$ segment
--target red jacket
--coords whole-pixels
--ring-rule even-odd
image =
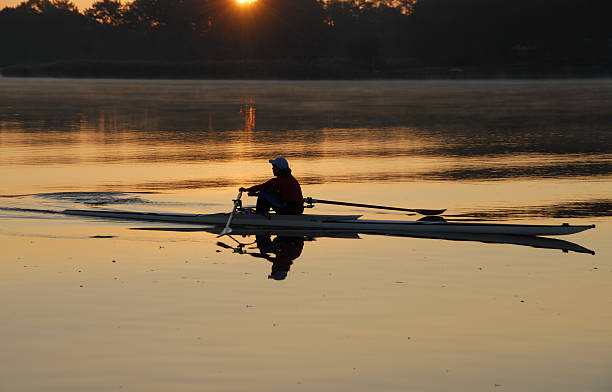
[[[296,179],[291,174],[286,176],[281,176],[275,177],[262,184],[253,186],[247,189],[249,191],[257,192],[265,190],[270,191],[278,192],[282,201],[286,203],[298,203],[303,204],[304,201],[300,185]]]

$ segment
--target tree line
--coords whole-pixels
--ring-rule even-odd
[[[612,63],[612,24],[607,21],[612,12],[612,2],[608,0],[394,0],[321,1],[317,0],[260,0],[249,6],[240,5],[236,0],[136,0],[125,2],[117,0],[100,0],[81,12],[70,0],[28,0],[15,7],[6,7],[0,11],[0,66],[19,64],[36,64],[70,60],[105,61],[127,61],[223,64],[253,61],[265,64],[286,61],[305,66],[326,64],[330,67],[339,66],[372,72],[399,67],[439,66],[446,67],[490,67],[513,64],[535,67],[594,66],[609,70]]]

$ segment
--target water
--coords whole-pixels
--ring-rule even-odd
[[[127,390],[344,390],[371,391],[513,390],[608,391],[612,386],[609,370],[612,363],[611,304],[612,84],[611,80],[444,82],[251,82],[0,79],[0,269],[0,305],[6,315],[0,326],[0,387],[4,390]],[[308,197],[417,208],[448,208],[448,219],[483,219],[503,222],[597,224],[595,229],[561,238],[593,251],[595,255],[521,245],[368,235],[306,238],[281,245],[297,254],[284,280],[269,279],[274,265],[252,244],[241,247],[227,236],[220,247],[214,235],[198,228],[177,225],[85,219],[57,213],[68,208],[96,208],[143,211],[200,212],[228,211],[239,187],[261,182],[272,176],[267,158],[286,156]],[[345,207],[317,205],[311,212],[360,214],[377,219],[412,219],[404,215]],[[255,241],[254,236],[234,237],[244,245]]]

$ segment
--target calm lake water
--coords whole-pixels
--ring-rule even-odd
[[[388,81],[344,82],[150,81],[20,79],[0,78],[0,307],[4,316],[0,328],[0,389],[8,391],[261,391],[608,391],[612,390],[612,80],[534,81]],[[267,159],[286,156],[307,197],[419,208],[447,208],[447,219],[484,219],[498,222],[596,224],[597,228],[562,238],[596,254],[523,245],[386,236],[302,237],[292,249],[298,255],[284,280],[268,279],[273,266],[252,243],[238,252],[228,248],[255,242],[254,236],[223,237],[220,247],[214,234],[179,225],[108,221],[60,215],[65,208],[95,208],[143,211],[206,212],[230,211],[238,187],[262,182],[272,175]],[[375,219],[417,219],[398,213],[319,205],[308,212],[360,214]]]

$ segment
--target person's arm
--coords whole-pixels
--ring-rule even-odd
[[[276,178],[273,178],[269,180],[262,184],[257,185],[249,187],[250,188],[240,188],[240,190],[250,192],[257,192],[268,189],[273,188],[274,184],[275,184]]]

